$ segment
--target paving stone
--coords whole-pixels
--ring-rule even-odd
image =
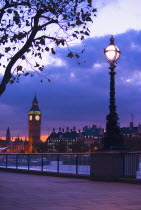
[[[113,182],[114,183],[100,182],[96,182],[84,179],[68,178],[56,177],[35,175],[27,174],[22,174],[6,172],[0,171],[0,210],[141,210],[141,185]]]

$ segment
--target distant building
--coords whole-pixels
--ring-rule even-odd
[[[74,129],[69,129],[69,127],[68,126],[65,132],[64,129],[59,128],[59,131],[57,132],[56,133],[54,128],[53,131],[47,139],[46,142],[48,152],[70,152],[89,152],[92,148],[94,145],[100,146],[104,130],[100,128],[97,128],[96,125],[94,125],[90,128],[87,126],[86,125],[83,129],[83,131],[76,131],[75,127],[72,128]]]
[[[38,106],[38,102],[35,94],[32,104],[32,106],[28,114],[28,119],[29,141],[25,140],[23,140],[18,137],[14,140],[11,140],[10,130],[8,126],[8,128],[6,134],[6,139],[4,140],[0,140],[0,152],[15,152],[13,153],[19,152],[17,153],[21,152],[26,153],[37,152],[36,146],[40,143],[41,133],[41,114],[40,110]]]
[[[29,149],[29,145],[27,140],[25,140],[27,139],[23,140],[18,137],[14,140],[12,141],[10,133],[10,131],[9,126],[6,133],[6,137],[5,140],[0,139],[0,152],[2,153],[6,152],[7,153],[18,153],[22,152],[23,153],[27,153]]]
[[[131,122],[129,123],[129,127],[122,127],[121,130],[121,134],[124,136],[129,136],[133,137],[141,135],[141,127],[140,123],[139,126],[134,126],[134,124],[135,123]]]
[[[82,136],[83,136],[85,140],[84,141],[87,146],[88,144],[89,149],[89,153],[90,152],[94,150],[96,150],[102,147],[102,140],[104,133],[104,129],[102,128],[97,128],[97,126],[95,125],[94,125],[91,127],[86,126],[84,127],[83,128]]]
[[[10,131],[9,126],[6,132],[6,139],[4,140],[0,140],[0,152],[10,151],[12,145],[11,144],[11,140]]]
[[[28,117],[28,122],[29,136],[30,152],[36,152],[36,145],[40,143],[41,135],[41,114],[40,110],[38,106],[38,102],[35,94],[32,104],[32,106],[29,112]]]
[[[125,127],[121,128],[121,132],[123,135],[124,139],[124,143],[127,147],[128,149],[134,151],[132,150],[136,151],[137,149],[137,151],[141,150],[141,125],[139,124],[138,126],[134,126],[133,122],[129,124],[129,127]]]
[[[79,139],[79,133],[76,132],[75,129],[71,129],[70,131],[68,127],[67,128],[66,132],[64,132],[64,129],[59,128],[59,131],[57,132],[56,133],[54,128],[53,127],[53,131],[47,139],[46,144],[47,142],[47,148],[48,152],[72,152],[72,145],[77,143]]]

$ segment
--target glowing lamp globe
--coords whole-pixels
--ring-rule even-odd
[[[111,36],[110,40],[110,44],[105,50],[104,48],[104,53],[106,57],[110,64],[114,64],[119,58],[121,53],[117,46],[114,44],[114,40],[113,36]]]

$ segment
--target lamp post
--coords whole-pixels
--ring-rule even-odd
[[[117,46],[115,45],[113,36],[111,36],[110,40],[110,44],[105,50],[104,48],[104,53],[110,65],[109,69],[110,69],[109,75],[110,73],[110,98],[109,113],[106,118],[106,132],[104,136],[103,147],[103,149],[107,150],[112,149],[124,149],[123,140],[120,130],[119,123],[118,124],[119,117],[116,111],[115,94],[115,76],[116,72],[114,70],[116,66],[116,62],[119,58],[121,53]]]

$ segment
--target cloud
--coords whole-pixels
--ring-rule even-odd
[[[94,17],[94,22],[91,36],[103,36],[108,34],[112,34],[114,35],[122,33],[125,33],[127,30],[132,29],[137,30],[141,30],[141,26],[138,21],[139,20],[141,19],[140,0],[136,0],[132,1],[128,0],[117,0],[111,1],[105,0],[107,1],[102,0],[98,1],[98,0],[95,2],[94,0],[94,5],[96,6],[98,11],[97,14],[97,18],[95,19]]]
[[[52,62],[50,65],[48,65],[43,73],[46,78],[51,78],[50,84],[45,78],[42,84],[39,77],[22,77],[20,84],[8,85],[6,92],[1,96],[1,106],[0,113],[1,117],[0,124],[3,134],[9,125],[14,135],[28,135],[28,112],[30,109],[35,92],[36,92],[42,114],[42,134],[45,134],[54,127],[60,127],[75,126],[81,129],[85,124],[89,125],[94,124],[105,126],[105,118],[108,113],[109,99],[109,78],[108,69],[109,65],[104,55],[103,51],[108,45],[110,36],[89,38],[80,44],[72,47],[73,52],[80,51],[85,45],[85,50],[83,54],[81,54],[80,59],[71,59],[66,56],[68,52],[67,49],[62,48],[58,50],[57,59],[61,61],[59,66]],[[116,68],[116,96],[117,112],[119,112],[121,125],[128,125],[128,123],[131,119],[131,114],[134,114],[135,121],[137,125],[141,120],[141,102],[140,98],[141,94],[141,61],[140,57],[141,31],[130,30],[125,33],[120,34],[115,36],[115,42],[121,51],[122,53]]]

